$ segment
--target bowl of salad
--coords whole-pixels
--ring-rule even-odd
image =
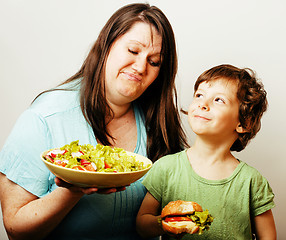
[[[91,187],[106,188],[126,186],[129,185],[142,177],[147,173],[152,166],[152,161],[145,157],[135,153],[126,151],[124,149],[97,144],[95,147],[89,144],[80,145],[78,140],[70,143],[59,148],[50,149],[41,153],[41,159],[49,170],[56,176],[69,183],[82,187]]]

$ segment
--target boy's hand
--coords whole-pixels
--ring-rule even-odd
[[[183,238],[183,237],[186,233],[175,234],[168,232],[166,232],[166,234],[173,238],[178,239],[179,240]]]

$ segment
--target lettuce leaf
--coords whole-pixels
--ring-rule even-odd
[[[128,155],[124,149],[115,147],[105,146],[98,143],[95,148],[92,144],[79,145],[79,140],[76,140],[60,148],[60,150],[65,150],[65,154],[57,154],[53,160],[62,160],[68,163],[65,167],[69,168],[73,168],[76,166],[81,166],[81,159],[87,160],[89,163],[93,162],[96,166],[96,171],[101,172],[129,172],[141,170],[147,168],[143,163],[139,161],[133,156]]]
[[[187,215],[187,217],[188,217],[199,226],[199,230],[198,233],[199,235],[203,233],[204,230],[208,230],[210,226],[214,219],[211,215],[210,215],[208,210],[206,210],[202,212],[195,212],[191,215]]]

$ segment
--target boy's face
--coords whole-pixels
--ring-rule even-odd
[[[202,82],[195,93],[193,100],[189,107],[188,120],[193,131],[198,135],[212,136],[219,141],[219,139],[224,140],[231,138],[234,142],[238,137],[237,133],[243,131],[240,126],[238,114],[239,114],[239,102],[237,98],[237,82],[225,80],[225,79],[221,78],[207,82]]]

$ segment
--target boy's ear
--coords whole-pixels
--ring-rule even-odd
[[[236,132],[239,133],[243,133],[248,132],[248,130],[243,128],[241,124],[239,123],[236,128]]]

